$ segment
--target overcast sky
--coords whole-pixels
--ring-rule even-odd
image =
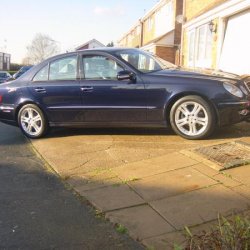
[[[156,0],[107,0],[103,1],[99,0],[42,0],[38,1],[30,0],[13,0],[9,1],[5,0],[0,0],[1,11],[0,18],[0,51],[9,52],[12,56],[12,62],[16,62],[20,63],[26,54],[26,46],[30,44],[36,33],[41,33],[49,35],[52,39],[57,40],[62,52],[74,48],[94,38],[105,44],[112,40],[116,41],[147,11],[158,1]]]

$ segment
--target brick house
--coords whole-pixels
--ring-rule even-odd
[[[161,0],[138,21],[128,32],[124,34],[122,38],[118,40],[118,45],[122,47],[130,47],[141,48],[157,55],[171,62],[179,64],[179,50],[181,42],[181,35],[182,25],[176,22],[176,17],[182,15],[183,7],[183,0]]]
[[[10,63],[11,55],[6,53],[0,52],[0,70],[10,70]]]
[[[249,30],[250,20],[250,0],[185,0],[183,14],[185,18],[185,23],[183,24],[182,57],[182,64],[187,67],[196,68],[209,68],[227,71],[239,74],[250,74],[250,65],[249,61],[250,55],[250,34]]]
[[[95,39],[93,39],[77,47],[75,50],[79,50],[90,49],[104,47],[106,46],[97,40]]]

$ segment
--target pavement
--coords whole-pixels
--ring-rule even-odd
[[[112,222],[122,224],[128,229],[129,235],[150,249],[173,249],[174,243],[183,244],[183,228],[188,225],[193,231],[198,231],[215,223],[219,213],[225,216],[240,212],[248,213],[250,208],[250,165],[220,172],[216,169],[212,163],[199,157],[195,157],[190,153],[193,149],[209,145],[220,144],[228,142],[241,141],[250,144],[250,126],[248,122],[236,125],[218,130],[213,137],[207,140],[193,141],[186,140],[167,130],[123,129],[55,129],[45,138],[37,140],[32,140],[32,144],[35,149],[52,168],[80,195],[88,200]]]
[[[92,206],[84,199],[77,196],[73,191],[66,187],[60,178],[54,173],[45,168],[44,163],[34,152],[29,142],[21,133],[18,128],[8,126],[0,123],[0,249],[105,249],[143,249],[139,243],[131,239],[128,235],[118,233],[112,224],[96,214]]]

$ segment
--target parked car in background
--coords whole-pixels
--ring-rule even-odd
[[[0,84],[8,81],[12,79],[12,76],[6,71],[0,71]]]
[[[190,71],[176,66],[138,49],[110,48],[102,48],[98,49],[85,50],[59,55],[46,60],[40,64],[35,66],[24,75],[18,79],[0,86],[0,121],[19,126],[25,135],[31,138],[38,138],[46,134],[49,127],[58,127],[62,126],[75,127],[162,127],[171,126],[174,131],[181,136],[188,139],[200,139],[210,136],[215,128],[240,122],[249,119],[250,109],[250,77],[243,77],[223,72],[207,73]]]
[[[16,72],[13,76],[14,79],[17,79],[18,78],[34,66],[28,65],[28,66],[24,66],[20,68],[20,70]]]

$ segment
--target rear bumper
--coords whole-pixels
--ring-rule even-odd
[[[16,125],[15,113],[15,109],[14,105],[0,105],[0,120],[1,122],[13,125]]]
[[[219,122],[219,126],[224,126],[233,124],[238,123],[242,121],[250,121],[250,101],[246,100],[247,101],[229,102],[217,103],[218,110]]]

